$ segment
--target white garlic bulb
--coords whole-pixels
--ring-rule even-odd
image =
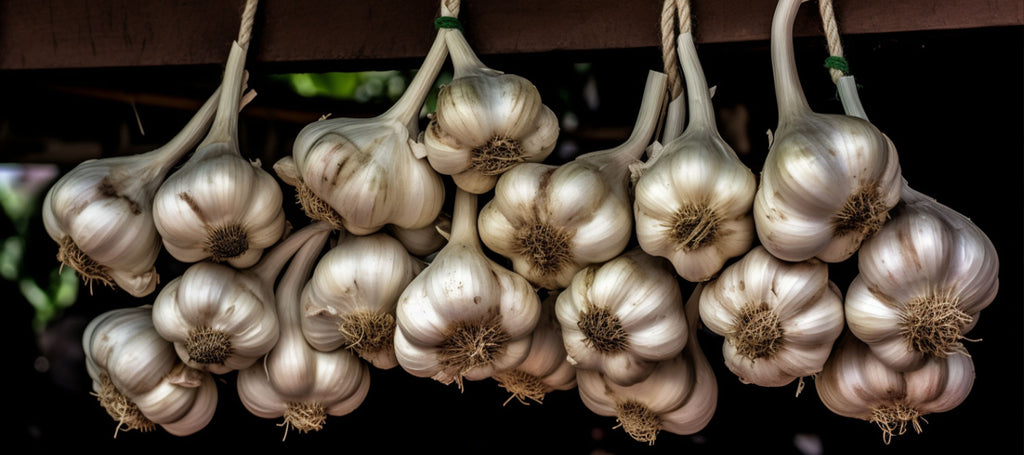
[[[723,354],[727,367],[744,383],[768,387],[784,386],[796,379],[811,376],[820,371],[827,359],[834,343],[844,329],[844,316],[842,298],[838,289],[829,279],[827,263],[814,259],[793,263],[775,258],[761,246],[757,246],[739,260],[725,268],[719,276],[707,283],[700,298],[700,317],[706,327],[724,338]]]
[[[510,169],[499,177],[492,199],[485,204],[479,215],[480,240],[491,250],[511,260],[513,269],[539,287],[554,290],[566,289],[576,272],[588,265],[607,261],[622,253],[631,239],[633,231],[632,205],[629,184],[629,165],[638,160],[647,147],[656,128],[665,93],[666,75],[650,70],[636,123],[629,138],[619,146],[607,150],[585,153],[564,164],[523,163]]]
[[[279,341],[280,329],[273,286],[288,260],[313,236],[331,229],[327,222],[312,223],[295,232],[267,252],[256,266],[242,270],[209,261],[204,261],[191,265],[184,273],[167,284],[159,293],[153,304],[153,323],[156,330],[164,339],[173,342],[180,358],[190,367],[219,374],[248,367],[264,356]]]
[[[395,308],[400,294],[426,264],[411,255],[398,240],[382,232],[366,236],[349,236],[328,251],[318,263],[302,292],[301,301],[303,316],[301,320],[302,331],[308,343],[315,349],[327,352],[341,348],[348,349],[378,368],[389,369],[398,365],[394,350]]]
[[[153,197],[171,168],[203,138],[214,116],[222,89],[218,88],[180,132],[166,144],[150,152],[130,156],[93,159],[81,163],[60,178],[47,192],[42,205],[42,219],[48,235],[61,246],[57,258],[62,264],[73,267],[88,285],[96,281],[121,289],[136,297],[143,297],[153,292],[160,280],[154,264],[162,248],[160,237],[152,218]]]
[[[886,220],[888,212],[900,200],[901,168],[895,147],[888,137],[866,120],[848,115],[815,113],[810,108],[801,87],[792,47],[793,24],[802,0],[780,0],[772,23],[771,50],[779,115],[778,125],[764,165],[753,208],[756,231],[763,246],[774,255],[787,261],[799,261],[815,257],[829,263],[845,261],[856,252],[863,240],[874,234]]]
[[[695,296],[699,294],[699,286],[686,305],[686,313],[691,325],[688,331],[688,340],[682,352],[669,359],[658,362],[651,374],[641,381],[629,386],[620,385],[603,373],[591,370],[577,369],[577,387],[584,405],[595,414],[603,416],[614,416],[624,431],[636,440],[653,445],[661,430],[680,435],[696,434],[705,428],[715,414],[718,401],[718,389],[714,371],[701,349],[697,337],[696,322],[699,318]]]
[[[529,355],[532,333],[540,318],[540,300],[534,289],[526,279],[497,263],[484,254],[477,233],[477,195],[456,188],[450,239],[429,264],[403,291],[397,304],[396,315],[395,351],[401,368],[415,376],[432,378],[444,384],[456,382],[461,391],[464,379],[481,380],[520,364]]]
[[[579,369],[601,372],[609,381],[625,386],[637,383],[650,375],[659,362],[677,356],[687,343],[688,326],[679,285],[669,263],[663,258],[650,256],[638,248],[634,248],[609,261],[584,268],[575,275],[569,287],[559,295],[555,306],[568,359]]]
[[[691,282],[706,281],[719,272],[727,260],[741,255],[749,250],[755,237],[752,206],[757,186],[755,176],[720,135],[715,124],[715,114],[691,32],[679,34],[677,47],[689,97],[689,122],[681,135],[666,143],[663,149],[645,163],[635,184],[635,202],[636,234],[639,245],[649,254],[669,259],[680,276]]]
[[[920,423],[925,415],[948,411],[960,405],[968,396],[973,386],[975,371],[972,359],[966,352],[958,352],[942,358],[930,357],[915,371],[899,372],[885,365],[868,346],[848,332],[838,342],[823,370],[815,379],[815,386],[822,403],[830,410],[839,415],[875,423],[882,430],[884,443],[888,444],[892,437],[904,434],[910,425],[919,434],[922,430]]]
[[[281,338],[262,362],[239,371],[237,382],[238,396],[244,407],[254,415],[264,418],[282,418],[286,432],[291,428],[303,433],[321,430],[329,416],[341,416],[349,414],[361,405],[368,393],[370,382],[369,367],[350,351],[342,349],[326,352],[315,350],[307,343],[302,333],[300,297],[304,285],[308,280],[328,237],[329,231],[321,231],[307,241],[295,255],[285,271],[276,289],[277,307],[281,325]]]
[[[964,349],[960,341],[976,324],[981,311],[995,299],[999,286],[999,259],[995,247],[983,231],[968,218],[905,184],[901,203],[892,211],[892,217],[876,235],[864,242],[858,254],[858,274],[851,284],[846,297],[846,318],[851,332],[869,345],[876,356],[889,366],[901,371],[916,369],[929,357],[944,357]]]
[[[150,305],[110,310],[92,319],[85,328],[83,339],[87,371],[92,381],[92,387],[101,405],[118,424],[118,430],[131,430],[150,431],[158,425],[174,436],[185,436],[198,432],[211,421],[217,407],[218,395],[217,386],[210,373],[190,368],[179,361],[172,344],[161,338],[153,326]]]
[[[155,195],[153,218],[167,251],[181,262],[192,263],[207,259],[227,263],[236,268],[245,268],[257,263],[264,249],[278,242],[285,231],[286,223],[281,189],[275,178],[261,167],[259,160],[250,161],[242,157],[238,143],[238,111],[244,70],[246,49],[234,41],[224,71],[223,89],[214,122],[207,136],[188,160],[165,180]]]
[[[541,404],[545,396],[552,391],[570,390],[576,386],[576,368],[567,359],[562,337],[561,329],[554,311],[554,307],[558,292],[551,292],[541,303],[541,317],[533,332],[529,355],[517,367],[497,373],[491,377],[511,395],[506,403],[514,398],[521,403],[528,404],[528,400]]]
[[[332,221],[336,227],[357,235],[371,234],[390,224],[409,229],[421,228],[430,224],[437,218],[445,200],[445,188],[441,178],[417,150],[420,146],[416,143],[421,107],[448,54],[444,37],[451,31],[444,29],[438,31],[424,62],[399,100],[383,114],[369,118],[329,118],[313,122],[303,128],[295,138],[291,157],[285,157],[274,167],[283,180],[295,187],[302,207],[312,219]]]
[[[439,173],[452,176],[456,185],[461,189],[476,194],[481,194],[493,189],[498,177],[517,164],[525,162],[542,162],[554,149],[559,131],[558,119],[551,109],[543,104],[539,91],[530,81],[518,75],[508,74],[492,69],[482,63],[469,45],[461,31],[457,29],[444,29],[444,33],[454,68],[453,79],[438,92],[436,111],[424,133],[423,142],[430,165]]]

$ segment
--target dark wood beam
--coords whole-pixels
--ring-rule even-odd
[[[0,3],[0,70],[128,67],[221,64],[237,31],[242,0],[183,0],[174,2],[123,0],[6,0]],[[349,65],[370,67],[383,60],[419,58],[425,54],[434,33],[432,22],[439,9],[439,0],[262,0],[259,9],[249,62],[301,67],[303,63],[345,62]],[[470,42],[481,55],[658,47],[661,0],[529,0],[505,1],[464,0],[460,12]],[[1019,0],[839,0],[834,3],[841,33],[846,35],[1024,25],[1024,3]],[[693,1],[694,29],[698,42],[711,43],[767,40],[775,1],[769,0]],[[797,25],[796,36],[821,35],[821,29],[814,1],[805,5]]]

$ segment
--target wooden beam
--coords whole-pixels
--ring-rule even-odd
[[[127,67],[185,65],[218,65],[224,61],[231,41],[237,36],[242,0],[183,0],[174,2],[123,0],[6,0],[0,3],[0,70]],[[249,62],[301,67],[303,63],[344,62],[369,65],[382,60],[419,58],[425,54],[434,33],[432,22],[439,9],[439,0],[263,0],[260,5]],[[658,47],[661,0],[464,0],[460,12],[470,42],[480,55]],[[834,6],[842,35],[1024,25],[1024,2],[1017,0],[837,0]],[[767,40],[775,2],[769,0],[693,1],[694,29],[698,42],[711,43]],[[798,37],[822,34],[814,1],[804,6],[795,33]]]

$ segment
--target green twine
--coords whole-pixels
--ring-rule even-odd
[[[842,56],[833,56],[826,57],[824,65],[826,68],[833,69],[837,70],[847,75],[850,74],[848,62]]]
[[[458,29],[459,31],[463,31],[462,25],[458,18],[449,16],[440,16],[434,20],[435,29],[447,28],[450,29]]]

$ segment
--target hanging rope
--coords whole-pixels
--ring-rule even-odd
[[[830,74],[834,83],[838,83],[839,79],[843,76],[849,74],[849,66],[844,56],[837,24],[834,13],[833,4],[833,0],[819,0],[819,10],[826,38],[829,54],[825,61],[825,66],[830,69]]]
[[[258,0],[246,0],[242,16],[239,34],[237,41],[240,47],[244,50],[248,50],[257,7]]]
[[[669,100],[673,100],[679,97],[682,93],[683,88],[677,52],[677,30],[676,21],[677,13],[676,0],[664,0],[661,18],[661,24],[662,52],[664,71],[667,77],[667,84],[669,91]]]
[[[689,0],[676,0],[676,7],[678,14],[679,33],[687,33],[691,31],[691,10]]]

